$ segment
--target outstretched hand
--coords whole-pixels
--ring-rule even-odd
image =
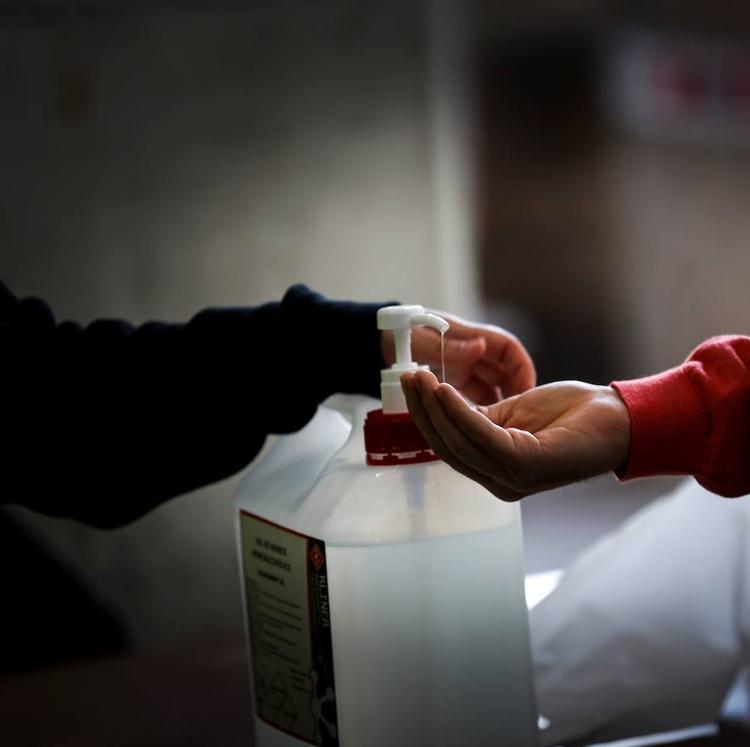
[[[577,481],[620,468],[627,458],[630,439],[630,420],[627,408],[613,388],[575,382],[560,382],[543,386],[485,407],[472,407],[449,384],[440,384],[428,371],[403,375],[402,383],[409,409],[417,425],[434,452],[455,469],[481,484],[499,498],[508,501],[518,500],[530,494]]]
[[[450,325],[444,340],[445,380],[458,389],[464,397],[477,404],[491,404],[506,396],[518,394],[534,386],[536,375],[532,359],[520,341],[512,334],[496,326],[476,324],[442,312],[433,312],[447,320]],[[412,330],[412,355],[417,362],[429,364],[434,371],[441,368],[441,341],[439,333],[429,327],[417,327]],[[395,359],[392,333],[384,332],[381,337],[381,344],[383,357],[387,365],[392,365]]]

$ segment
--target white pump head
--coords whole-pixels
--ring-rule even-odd
[[[396,362],[389,368],[381,371],[381,393],[384,413],[397,413],[408,412],[399,377],[404,373],[429,368],[426,366],[420,366],[412,360],[411,345],[411,327],[418,325],[430,326],[442,334],[449,328],[449,324],[439,316],[426,312],[422,306],[414,305],[400,305],[381,308],[377,314],[378,330],[393,330],[396,356]]]

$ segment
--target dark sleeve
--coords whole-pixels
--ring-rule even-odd
[[[318,404],[333,392],[378,394],[379,370],[383,366],[375,313],[381,305],[330,301],[302,286],[292,286],[281,302],[254,307],[205,309],[184,325],[152,322],[137,327],[119,320],[98,320],[84,328],[71,322],[57,323],[47,305],[36,298],[18,301],[0,284],[0,380],[3,402],[0,426],[0,502],[20,504],[53,515],[74,518],[101,527],[114,527],[134,520],[171,497],[232,475],[253,460],[268,433],[287,433],[303,427],[315,413]]]

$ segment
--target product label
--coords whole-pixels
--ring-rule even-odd
[[[303,535],[243,511],[241,515],[241,539],[256,711],[258,717],[273,726],[311,744],[335,747],[339,746],[336,710],[325,542]]]

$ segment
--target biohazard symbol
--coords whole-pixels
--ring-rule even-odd
[[[315,721],[315,739],[317,744],[322,745],[323,739],[322,728],[326,729],[328,737],[335,739],[337,736],[337,728],[326,719],[322,712],[325,703],[335,701],[335,694],[333,688],[328,687],[325,693],[321,698],[317,697],[318,674],[315,670],[311,670],[310,677],[313,687],[313,696],[310,700],[310,709]]]
[[[318,573],[325,562],[325,556],[317,543],[311,549],[309,555],[312,563],[316,571]]]
[[[277,672],[273,677],[267,691],[268,697],[265,704],[268,715],[273,722],[282,726],[288,729],[292,728],[297,719],[297,713],[292,699],[288,691],[281,673]]]

